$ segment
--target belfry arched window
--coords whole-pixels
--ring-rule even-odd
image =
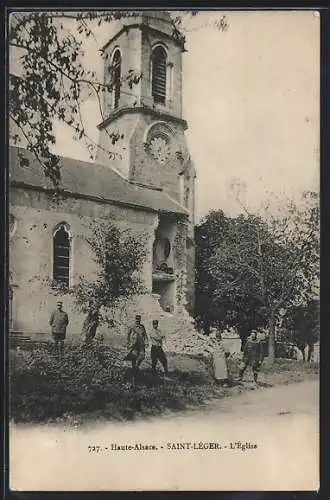
[[[53,277],[54,281],[55,281],[69,287],[70,275],[70,236],[67,225],[65,223],[61,223],[57,228],[54,233],[53,238]]]
[[[165,49],[161,45],[157,45],[154,49],[152,53],[151,69],[152,75],[152,95],[155,103],[165,104],[166,99],[167,77],[167,55]]]
[[[120,95],[121,89],[121,54],[119,49],[116,49],[113,55],[112,60],[111,70],[112,72],[112,83],[113,103],[113,107],[116,108],[119,106]]]

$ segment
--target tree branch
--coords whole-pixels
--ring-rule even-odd
[[[46,171],[48,170],[46,165],[45,164],[40,158],[40,157],[36,151],[35,152],[35,148],[30,139],[19,122],[14,118],[10,112],[9,113],[9,118],[13,120],[17,127],[20,129],[24,136],[30,146],[30,148],[33,152],[37,160],[45,172]]]

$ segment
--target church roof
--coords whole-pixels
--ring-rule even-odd
[[[124,179],[109,166],[87,162],[65,157],[60,157],[61,179],[61,188],[73,197],[92,198],[100,202],[111,202],[128,206],[139,209],[157,212],[165,212],[183,215],[188,215],[188,211],[165,192],[133,184]],[[45,190],[54,190],[52,182],[44,176],[41,166],[33,154],[25,149],[14,147],[10,147],[10,158],[9,181],[12,186],[19,186]],[[18,152],[30,161],[28,166],[21,166],[18,156]]]

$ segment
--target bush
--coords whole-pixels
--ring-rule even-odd
[[[137,387],[131,387],[128,370],[122,360],[123,356],[121,351],[116,351],[96,342],[92,349],[87,349],[81,346],[73,345],[67,348],[63,357],[58,359],[54,354],[50,344],[30,351],[14,351],[11,356],[10,377],[10,415],[13,420],[22,422],[47,421],[96,412],[108,418],[130,418],[139,413],[159,413],[166,408],[175,409],[183,409],[186,404],[193,404],[202,402],[204,398],[209,396],[210,384],[206,384],[205,377],[196,373],[182,373],[178,371],[173,372],[171,381],[165,383],[159,379],[155,379],[149,369],[141,372]]]
[[[30,352],[24,351],[14,352],[11,358],[10,375],[10,410],[12,418],[25,421],[34,420],[44,420],[51,417],[56,418],[68,412],[76,413],[102,407],[111,398],[118,397],[118,387],[125,383],[124,378],[125,374],[119,366],[120,358],[110,351],[105,351],[103,347],[97,344],[91,351],[79,346],[70,346],[63,357],[59,359],[53,355],[48,346],[40,347]]]
[[[130,374],[123,360],[123,351],[108,348],[97,341],[90,350],[76,345],[67,346],[63,359],[57,359],[50,344],[30,351],[13,351],[11,356],[10,377],[10,417],[17,422],[45,422],[55,420],[68,422],[102,418],[109,419],[131,419],[141,415],[152,415],[162,413],[165,409],[182,410],[190,406],[199,406],[214,396],[221,397],[235,393],[235,387],[223,389],[216,386],[207,374],[207,361],[203,371],[183,371],[179,368],[172,371],[170,380],[166,381],[154,377],[150,369],[145,369],[140,372],[137,386],[132,387],[130,383]],[[295,382],[315,377],[318,373],[318,365],[287,360],[279,360],[269,367],[265,361],[262,368],[262,376],[269,384]],[[240,359],[230,355],[228,359],[229,371],[232,378],[237,378]],[[184,357],[180,355],[180,366],[185,367]]]

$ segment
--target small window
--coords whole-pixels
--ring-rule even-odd
[[[114,53],[112,61],[112,66],[111,70],[112,70],[113,98],[113,107],[116,108],[119,106],[120,95],[121,89],[121,54],[118,48]]]
[[[165,49],[161,46],[157,46],[152,53],[152,95],[155,103],[165,104],[166,98],[166,91],[167,85],[166,81],[167,75],[167,55]]]
[[[68,287],[69,286],[70,256],[70,236],[64,224],[62,224],[56,231],[53,238],[53,279],[58,282]]]

